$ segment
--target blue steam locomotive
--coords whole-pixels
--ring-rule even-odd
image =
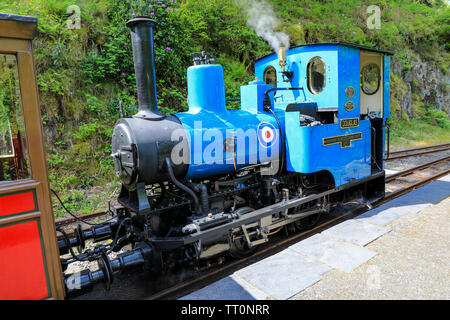
[[[96,271],[85,270],[76,289],[87,288],[99,280],[111,281],[113,272],[132,265],[142,265],[155,270],[181,262],[195,265],[205,260],[226,255],[241,257],[267,241],[273,233],[282,228],[291,231],[312,228],[333,205],[358,198],[370,201],[384,197],[384,162],[385,130],[389,116],[389,73],[391,53],[349,43],[326,43],[297,46],[288,50],[284,49],[255,61],[255,80],[241,87],[240,110],[227,110],[226,105],[223,68],[213,62],[215,58],[203,52],[195,56],[194,63],[187,71],[189,111],[170,115],[160,114],[157,105],[152,28],[155,22],[146,17],[137,17],[126,23],[131,31],[138,96],[139,112],[131,118],[121,118],[116,124],[112,139],[112,153],[116,171],[122,182],[122,187],[113,219],[86,232],[78,229],[74,238],[60,239],[59,246],[62,254],[69,252],[72,245],[83,249],[86,238],[96,241],[112,238],[111,250],[117,251],[128,245],[132,248],[111,261],[106,254],[98,255],[100,269]],[[66,275],[66,287],[72,291],[71,276]]]

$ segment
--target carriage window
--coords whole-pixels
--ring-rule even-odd
[[[325,86],[326,73],[325,70],[325,64],[323,60],[319,57],[313,57],[309,62],[307,66],[307,83],[309,91],[314,94],[318,94],[324,90]]]
[[[375,64],[371,63],[373,64],[369,64],[362,68],[360,78],[361,76],[361,88],[364,93],[368,95],[372,95],[376,93],[378,91],[380,83],[380,71],[379,67]]]
[[[276,89],[277,83],[277,79],[276,70],[273,66],[269,66],[264,70],[263,77],[263,81],[267,84],[272,84]]]
[[[24,120],[19,86],[17,62],[15,55],[9,54],[0,54],[0,183],[8,181],[30,178],[30,166],[26,141]]]

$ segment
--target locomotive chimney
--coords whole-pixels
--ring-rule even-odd
[[[140,16],[127,21],[126,26],[130,28],[131,34],[133,54],[135,71],[137,89],[139,112],[133,117],[151,120],[162,120],[165,116],[159,112],[157,105],[156,80],[154,60],[153,27],[155,25],[155,21],[147,17]]]

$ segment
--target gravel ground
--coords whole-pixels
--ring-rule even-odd
[[[388,161],[385,162],[385,169],[395,171],[402,171],[417,166],[433,161],[437,160],[446,156],[450,156],[450,150],[447,151],[435,153],[414,157],[405,158],[396,160]]]
[[[390,224],[392,231],[365,247],[379,254],[349,274],[336,269],[324,275],[319,282],[296,295],[292,299],[398,299],[450,299],[450,241],[448,236],[450,228],[450,198],[448,197],[438,204],[432,205],[419,212],[404,215]]]

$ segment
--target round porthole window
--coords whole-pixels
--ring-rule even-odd
[[[380,84],[380,71],[379,67],[375,64],[369,64],[365,66],[364,66],[361,71],[361,88],[364,93],[368,95],[372,95],[376,93],[378,91]]]
[[[307,83],[309,91],[313,94],[318,94],[324,90],[326,82],[326,73],[325,64],[323,60],[319,57],[313,57],[309,62],[307,66]]]
[[[276,69],[272,66],[268,66],[264,71],[263,76],[263,80],[266,84],[270,84],[274,86],[274,88],[276,88],[277,82],[277,78]]]

